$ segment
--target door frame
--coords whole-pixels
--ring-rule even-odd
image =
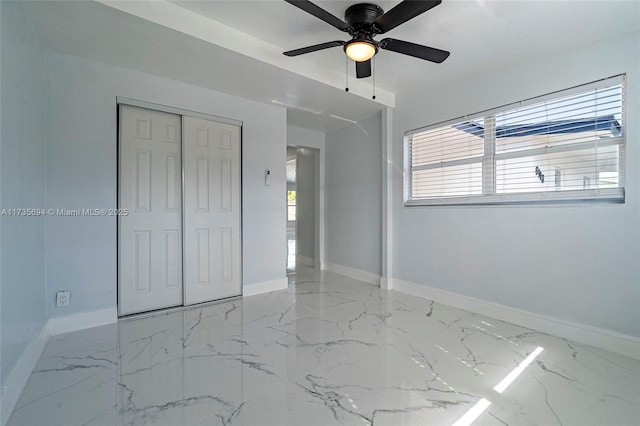
[[[232,119],[213,115],[170,106],[143,101],[130,98],[117,96],[116,101],[117,105],[121,104],[126,105],[143,108],[185,116],[193,117],[213,121],[240,126],[242,129],[243,121]]]
[[[120,277],[120,252],[119,248],[120,236],[119,221],[116,217],[116,289],[118,318],[123,318],[141,315],[147,315],[153,312],[181,309],[187,309],[242,297],[244,293],[244,255],[243,248],[244,234],[243,229],[244,225],[243,204],[244,189],[243,184],[243,125],[242,121],[160,104],[124,97],[116,96],[116,156],[117,160],[116,169],[116,207],[120,209],[120,190],[119,192],[121,155],[120,144],[120,105],[126,105],[184,116],[191,117],[238,126],[240,133],[240,280],[241,284],[240,295],[212,301],[208,301],[191,305],[185,305],[186,289],[184,278],[184,246],[182,252],[182,262],[183,294],[182,305],[170,308],[163,308],[153,311],[147,311],[133,314],[121,315],[120,310],[120,295],[119,291]],[[182,226],[184,230],[184,155],[181,154],[181,171],[182,197],[181,201],[182,221]],[[182,143],[184,136],[184,130],[182,125],[181,132],[181,153],[183,152]],[[184,244],[184,233],[181,240]]]
[[[315,171],[314,182],[314,203],[315,207],[314,236],[314,268],[319,270],[324,267],[324,223],[325,219],[324,214],[324,147],[319,147],[302,143],[287,144],[287,148],[294,148],[298,151],[299,147],[315,151],[314,160]],[[296,245],[297,243],[298,229],[297,210],[296,211]],[[296,186],[297,182],[299,162],[296,162]],[[296,247],[296,256],[297,254],[297,245]],[[285,209],[285,213],[289,212]]]
[[[296,202],[296,216],[294,232],[294,237],[296,240],[296,255],[294,258],[294,267],[292,272],[289,272],[288,266],[289,254],[288,241],[286,236],[285,239],[287,243],[287,253],[285,264],[285,273],[288,275],[296,272],[297,266],[296,267],[297,251],[298,247],[297,246],[298,226],[297,213],[297,199]],[[286,191],[287,197],[285,197],[285,218],[286,216],[285,234],[287,234],[289,229],[288,208],[289,207],[288,200],[289,182],[287,176],[286,181]],[[287,145],[287,155],[285,164],[288,168],[289,154],[289,149],[295,149],[296,153],[295,155],[296,163],[296,181],[293,182],[296,186],[296,197],[297,195],[297,152],[298,146],[293,146]]]

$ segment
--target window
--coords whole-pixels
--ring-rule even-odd
[[[287,220],[290,221],[296,221],[296,191],[288,190],[287,193]]]
[[[596,82],[498,108],[461,119],[452,120],[405,133],[405,205],[432,205],[557,202],[586,201],[624,202],[624,152],[623,75]]]

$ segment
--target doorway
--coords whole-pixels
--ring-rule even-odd
[[[286,198],[287,220],[287,273],[291,274],[297,271],[300,267],[319,268],[319,194],[320,190],[319,183],[319,165],[320,153],[318,149],[290,145],[287,149],[287,194]]]
[[[241,127],[238,123],[221,121],[209,116],[195,116],[138,105],[119,104],[118,209],[128,214],[118,215],[118,314],[122,316],[166,308],[196,304],[240,295],[242,282],[241,271]]]
[[[297,174],[297,148],[293,147],[287,147],[287,157],[286,174],[287,182],[286,207],[287,225],[286,230],[287,252],[286,269],[288,274],[294,273],[296,269],[296,231],[297,219],[296,214],[297,204],[297,184],[296,180]]]

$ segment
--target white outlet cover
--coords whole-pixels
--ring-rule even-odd
[[[69,306],[70,298],[70,292],[68,291],[61,291],[56,293],[56,307]]]

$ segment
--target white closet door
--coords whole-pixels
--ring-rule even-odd
[[[181,158],[181,116],[130,106],[120,105],[119,208],[129,210],[128,216],[119,216],[119,281],[119,314],[123,315],[181,305],[183,301],[182,275]]]
[[[185,305],[241,295],[241,215],[240,130],[238,126],[189,117],[183,117],[184,171],[185,186],[184,213]]]

